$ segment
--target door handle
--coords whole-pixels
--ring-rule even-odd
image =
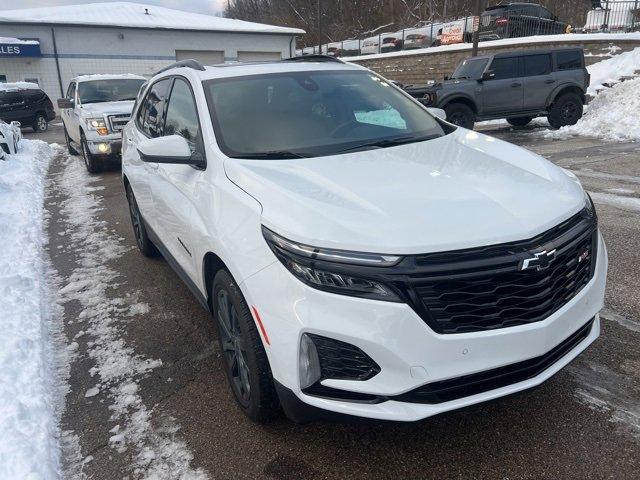
[[[515,82],[511,84],[511,88],[512,86],[513,88],[522,86],[523,85],[519,82]]]
[[[547,79],[546,81],[545,79],[545,84],[552,84],[556,82],[556,80],[552,79]]]

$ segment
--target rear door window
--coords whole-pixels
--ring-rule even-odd
[[[565,51],[557,52],[556,55],[557,66],[558,70],[564,70],[581,69],[583,65],[582,60],[582,52],[578,50],[573,51]]]
[[[529,55],[523,56],[524,68],[524,76],[533,76],[546,75],[551,73],[552,69],[552,60],[550,54],[543,54],[539,55]]]
[[[154,83],[149,90],[140,107],[137,119],[138,127],[148,136],[153,138],[162,136],[163,132],[164,116],[165,107],[172,80],[172,78],[167,78]]]
[[[490,69],[493,73],[496,80],[500,79],[504,79],[513,78],[518,76],[518,57],[508,57],[506,58],[495,58],[492,63]]]

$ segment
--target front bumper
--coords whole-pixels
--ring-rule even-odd
[[[259,311],[270,341],[266,348],[273,375],[282,393],[288,391],[303,404],[339,414],[398,421],[416,421],[436,414],[493,399],[539,385],[564,367],[599,336],[600,328],[598,312],[602,308],[608,259],[603,239],[598,235],[598,254],[594,277],[572,300],[543,321],[507,328],[456,334],[437,334],[406,304],[375,301],[332,294],[313,289],[301,283],[277,261],[240,284],[247,301]],[[298,378],[298,352],[301,334],[307,332],[332,338],[358,346],[381,367],[380,373],[365,381],[343,380],[322,380],[323,386],[382,397],[396,397],[426,384],[483,372],[542,356],[556,347],[581,328],[593,317],[594,322],[587,336],[554,363],[532,378],[480,393],[436,404],[414,403],[392,399],[376,403],[345,401],[308,395],[301,391]]]
[[[91,139],[86,139],[87,145],[91,154],[99,157],[119,159],[121,154],[122,140],[119,134],[117,137],[113,136],[107,136]]]

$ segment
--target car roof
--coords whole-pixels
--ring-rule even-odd
[[[72,79],[71,81],[83,82],[101,80],[125,79],[129,79],[146,80],[146,78],[142,76],[133,74],[92,74],[88,75],[80,75]]]
[[[545,49],[516,50],[516,51],[503,52],[497,53],[492,56],[495,58],[507,57],[520,56],[527,56],[532,55],[549,54],[555,52],[582,50],[582,47],[564,47]]]
[[[295,72],[338,71],[356,71],[367,70],[364,67],[354,64],[337,61],[317,61],[310,60],[306,61],[282,61],[260,62],[232,62],[211,66],[204,66],[204,70],[198,70],[191,68],[178,67],[161,72],[163,76],[179,74],[184,74],[186,70],[197,76],[202,81],[220,78],[228,78],[254,75]]]

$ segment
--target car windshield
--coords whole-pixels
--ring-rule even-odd
[[[145,79],[106,79],[104,80],[95,80],[79,82],[78,87],[78,94],[82,104],[117,101],[135,100],[141,86],[145,83]]]
[[[380,77],[365,71],[305,71],[210,80],[204,83],[217,140],[222,151],[230,157],[275,159],[284,158],[311,157],[336,154],[360,149],[383,148],[399,144],[430,140],[452,131],[435,119],[426,109]]]
[[[451,77],[453,79],[479,79],[487,64],[488,59],[484,58],[478,58],[474,59],[466,59],[460,64],[458,66]]]

